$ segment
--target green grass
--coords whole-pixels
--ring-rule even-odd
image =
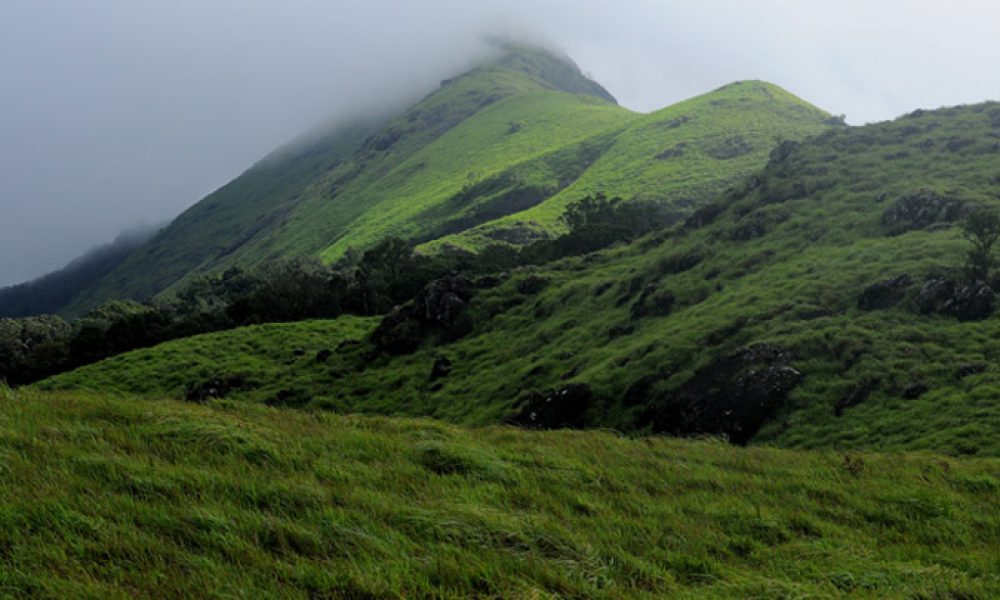
[[[912,308],[912,298],[924,277],[938,272],[958,277],[965,244],[954,225],[888,237],[881,223],[882,214],[899,196],[926,188],[973,203],[998,204],[997,131],[990,126],[990,105],[980,105],[821,135],[799,147],[788,161],[773,164],[758,175],[759,186],[724,200],[733,206],[710,226],[694,231],[664,231],[627,246],[514,273],[498,288],[479,292],[471,307],[476,329],[464,340],[397,358],[370,358],[362,348],[338,356],[340,368],[313,365],[293,372],[315,404],[340,411],[433,417],[464,424],[485,425],[502,421],[524,391],[549,389],[571,382],[587,383],[608,403],[592,424],[625,430],[642,429],[642,405],[625,405],[626,390],[643,377],[658,376],[657,391],[680,387],[697,368],[744,344],[768,340],[788,348],[805,380],[753,442],[800,448],[874,449],[885,451],[925,450],[952,455],[1000,456],[1000,391],[995,380],[1000,317],[965,323],[947,317],[921,315]],[[865,313],[857,308],[858,296],[867,285],[906,272],[917,281],[908,299],[893,309]],[[633,319],[629,308],[649,283],[674,294],[678,300],[670,316]],[[47,387],[90,387],[92,382],[115,382],[119,366],[102,363],[45,383]],[[833,406],[851,387],[873,381],[873,391],[866,401],[837,415]],[[731,236],[755,215],[774,221],[762,236],[742,242]],[[551,280],[538,296],[518,294],[518,281],[531,274]],[[687,272],[670,273],[669,260],[688,253],[701,253],[703,260]],[[439,354],[455,363],[451,375],[439,382],[430,381],[431,366]],[[159,393],[165,389],[151,375],[125,387],[133,393]],[[955,371],[969,363],[987,363],[987,372],[958,380]],[[915,400],[902,399],[903,389],[919,380],[931,390]],[[142,373],[143,352],[121,358],[127,371]],[[774,202],[799,185],[805,190],[799,198]],[[947,145],[958,137],[974,142],[953,151]]]
[[[389,235],[425,242],[420,251],[431,252],[457,248],[474,252],[489,244],[529,241],[561,231],[561,213],[567,204],[599,190],[632,199],[658,199],[683,216],[734,181],[764,166],[769,150],[781,139],[800,139],[823,130],[828,115],[777,87],[759,82],[738,83],[649,115],[640,115],[617,105],[602,87],[586,78],[575,65],[549,51],[514,46],[489,63],[442,84],[439,89],[398,116],[321,132],[274,155],[190,209],[107,277],[79,295],[63,313],[74,316],[109,299],[169,294],[194,275],[291,256],[314,255],[332,263],[351,249],[364,250]],[[682,154],[667,158],[660,155],[678,147]]]
[[[610,196],[659,202],[672,208],[681,216],[704,204],[735,183],[764,166],[772,149],[784,140],[799,140],[824,130],[829,115],[782,89],[766,82],[749,81],[736,83],[635,119],[613,137],[607,148],[571,183],[538,205],[453,236],[434,241],[426,246],[431,249],[451,245],[476,248],[491,243],[508,230],[533,229],[558,230],[560,217],[569,204],[586,196],[602,192]]]
[[[97,391],[182,398],[187,388],[210,379],[236,375],[243,378],[243,388],[233,392],[233,397],[262,402],[272,399],[281,390],[306,390],[320,399],[331,380],[343,353],[369,334],[378,319],[345,317],[334,321],[317,321],[282,324],[264,324],[166,342],[155,347],[121,355],[107,360],[100,369],[83,369],[67,374],[58,380],[40,383],[40,388],[79,388]],[[324,351],[331,355],[325,360],[317,360]]]
[[[463,429],[433,421],[344,416],[221,401],[208,406],[80,393],[20,392],[0,398],[0,589],[9,597],[177,598],[186,597],[233,598],[591,597],[598,598],[991,598],[1000,594],[1000,462],[990,459],[943,459],[928,455],[842,454],[733,447],[718,442],[622,437],[602,432],[528,432],[502,427]]]

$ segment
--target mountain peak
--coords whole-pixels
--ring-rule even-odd
[[[491,71],[511,71],[529,76],[532,80],[546,88],[576,94],[586,94],[617,105],[617,100],[601,85],[587,77],[570,57],[562,51],[518,42],[494,42],[495,49],[489,59],[465,74],[443,81],[443,87],[465,77]]]

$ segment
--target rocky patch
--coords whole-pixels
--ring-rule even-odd
[[[429,284],[412,300],[396,308],[384,318],[373,333],[372,340],[378,348],[391,354],[405,354],[415,351],[428,336],[436,334],[445,341],[452,341],[468,333],[472,325],[471,320],[465,312],[473,293],[474,287],[471,281],[463,275],[454,275],[439,279]]]
[[[709,364],[696,372],[693,377],[676,390],[662,398],[652,400],[652,426],[654,431],[680,435],[701,434],[722,434],[735,444],[747,444],[762,425],[785,401],[789,392],[802,380],[802,374],[790,366],[791,355],[781,347],[766,342],[742,348]]]
[[[531,392],[525,395],[519,404],[518,412],[508,419],[509,423],[524,427],[543,429],[580,428],[586,425],[586,413],[595,403],[595,396],[587,385],[576,383],[548,392]]]
[[[927,189],[902,196],[883,213],[882,224],[889,235],[898,235],[915,230],[924,229],[937,224],[955,222],[964,216],[965,210],[964,204],[961,200],[943,197],[932,191]]]
[[[912,284],[912,279],[907,273],[899,276],[879,282],[870,286],[863,291],[858,300],[858,307],[862,310],[868,311],[891,308],[901,301]]]
[[[986,319],[994,313],[996,293],[987,283],[981,281],[968,284],[961,284],[949,279],[941,278],[933,278],[925,282],[916,299],[916,306],[922,314],[938,314],[955,317],[962,321],[972,321]]]

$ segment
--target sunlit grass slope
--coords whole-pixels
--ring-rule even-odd
[[[456,343],[426,347],[407,357],[371,359],[364,348],[338,354],[339,368],[313,364],[300,378],[299,396],[333,409],[440,418],[463,423],[499,423],[527,390],[548,390],[574,382],[589,384],[604,403],[591,417],[591,424],[627,430],[646,427],[642,418],[656,394],[681,387],[697,369],[743,345],[765,340],[786,347],[804,378],[787,403],[753,441],[794,447],[928,450],[947,454],[1000,456],[1000,388],[996,383],[1000,318],[962,323],[952,317],[919,314],[912,301],[927,275],[961,276],[965,242],[953,224],[888,235],[882,216],[900,197],[927,189],[971,204],[997,204],[999,131],[990,123],[996,104],[921,113],[889,123],[832,131],[790,150],[739,191],[718,199],[730,207],[711,224],[698,229],[664,231],[627,246],[514,274],[501,287],[480,291],[471,306],[475,330]],[[44,386],[89,387],[91,382],[114,385],[119,369],[139,373],[148,354],[141,352],[52,379]],[[869,285],[904,273],[914,281],[904,301],[892,308],[868,312],[858,309],[858,296]],[[676,297],[668,315],[636,317],[632,308],[649,285]],[[125,389],[138,393],[172,390],[153,377],[120,380]],[[530,275],[549,281],[537,295],[521,294],[518,283]],[[433,381],[429,375],[438,356],[447,357],[453,365],[449,376]],[[630,397],[627,390],[642,379],[653,383],[648,396]],[[911,385],[924,385],[927,391],[915,399],[903,397]],[[970,365],[976,368],[959,378],[959,371]]]
[[[636,119],[607,142],[602,151],[573,182],[557,191],[540,204],[450,237],[428,243],[429,249],[449,245],[474,248],[505,238],[504,232],[512,230],[560,230],[559,219],[568,204],[588,195],[599,193],[625,198],[660,202],[674,210],[679,217],[686,215],[739,180],[764,166],[772,149],[785,140],[800,140],[828,128],[830,115],[772,84],[757,81],[735,83],[698,97],[671,106]]]
[[[278,257],[316,255],[331,263],[351,249],[363,250],[389,235],[423,244],[421,251],[459,248],[474,251],[493,243],[522,244],[560,231],[559,217],[568,203],[599,191],[632,199],[658,200],[682,217],[727,185],[765,165],[768,152],[783,139],[799,139],[824,129],[828,115],[775,86],[760,82],[742,82],[646,116],[619,107],[604,89],[584,76],[572,61],[553,52],[524,46],[508,46],[497,56],[465,74],[446,81],[433,93],[395,118],[343,127],[277,153],[190,209],[110,275],[77,298],[66,312],[74,315],[109,298],[141,298],[169,292],[195,274],[257,264]]]
[[[616,598],[991,598],[1000,595],[1000,463],[995,460],[796,452],[654,438],[629,439],[602,432],[529,432],[497,427],[468,430],[431,421],[342,416],[221,402],[209,406],[74,393],[22,392],[0,396],[0,590],[8,597],[205,598],[538,598],[571,597]]]

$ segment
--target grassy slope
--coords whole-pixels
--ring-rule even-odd
[[[655,200],[672,206],[682,217],[734,183],[765,165],[771,150],[783,140],[799,140],[822,131],[829,115],[776,86],[764,82],[749,81],[736,83],[644,116],[615,134],[609,147],[572,183],[537,206],[454,236],[431,242],[429,248],[451,245],[469,248],[481,246],[505,230],[527,228],[549,230],[560,228],[559,219],[568,204],[585,196],[600,192],[629,199]]]
[[[107,277],[82,294],[65,312],[75,315],[110,298],[150,296],[170,289],[196,272],[219,271],[234,265],[250,265],[281,256],[317,254],[350,231],[357,245],[369,244],[397,228],[421,202],[420,186],[427,188],[427,198],[444,188],[459,190],[472,172],[488,172],[521,156],[529,156],[629,120],[635,115],[617,105],[602,87],[586,79],[571,62],[538,49],[513,47],[491,63],[451,81],[400,116],[383,123],[359,122],[324,135],[311,134],[306,141],[279,151],[192,208]],[[425,148],[484,109],[491,109],[480,127],[473,125],[463,130],[470,138]],[[499,118],[506,129],[514,119],[532,123],[522,135],[497,138],[494,126]],[[504,103],[518,96],[529,96],[519,102]],[[392,227],[371,226],[384,221]]]
[[[1000,464],[995,460],[864,454],[849,461],[837,454],[734,448],[723,444],[651,438],[634,440],[599,432],[528,432],[496,427],[468,430],[435,422],[338,416],[222,402],[209,406],[81,394],[22,393],[0,397],[0,587],[4,595],[39,597],[149,598],[314,597],[391,598],[403,597],[820,598],[986,598],[999,596]]]
[[[152,239],[137,250],[120,266],[107,276],[81,292],[61,312],[69,316],[78,316],[106,300],[116,298],[145,298],[156,294],[196,271],[210,269],[244,243],[250,237],[278,226],[299,200],[301,192],[320,174],[347,159],[376,126],[375,122],[359,121],[353,124],[318,130],[272,153],[232,181],[190,208]]]
[[[73,315],[112,297],[143,297],[168,291],[193,274],[293,255],[318,255],[331,262],[352,248],[364,249],[390,234],[430,242],[425,250],[454,246],[474,250],[494,240],[521,241],[551,235],[566,204],[594,191],[665,201],[683,215],[726,185],[762,166],[770,149],[781,139],[798,139],[821,130],[827,115],[777,87],[758,82],[736,84],[645,117],[618,106],[602,87],[589,80],[569,60],[534,48],[514,47],[490,63],[444,83],[441,88],[361,141],[374,128],[363,124],[340,135],[323,138],[302,156],[286,153],[263,163],[195,206],[109,276],[79,296],[66,312]],[[655,158],[682,145],[681,156]]]
[[[1000,409],[994,368],[958,381],[953,374],[963,363],[996,363],[1000,317],[965,324],[948,317],[918,315],[906,301],[895,309],[866,313],[857,309],[857,298],[866,285],[906,272],[919,281],[932,272],[956,273],[965,245],[954,226],[887,237],[881,225],[881,214],[897,197],[925,187],[972,202],[996,203],[998,131],[990,128],[989,105],[937,112],[895,122],[833,132],[802,145],[788,161],[770,166],[762,175],[763,187],[733,199],[734,206],[709,227],[686,233],[666,232],[632,245],[534,270],[551,283],[540,295],[526,297],[516,292],[522,271],[497,289],[480,292],[473,304],[477,330],[463,341],[399,358],[368,361],[348,353],[337,359],[353,366],[347,374],[319,364],[301,386],[318,404],[342,410],[428,416],[475,424],[497,423],[525,389],[545,389],[572,381],[586,382],[611,402],[597,422],[628,430],[642,407],[622,405],[625,389],[644,376],[660,374],[660,390],[678,387],[700,366],[743,344],[765,340],[788,346],[805,378],[783,413],[761,432],[756,441],[795,447],[869,448],[886,450],[927,449],[950,454],[1000,455]],[[632,319],[629,308],[645,285],[655,282],[678,298],[671,316]],[[45,386],[78,387],[90,381],[114,381],[118,367],[103,363],[45,382]],[[730,233],[762,213],[785,217],[760,238],[736,242]],[[870,398],[836,417],[833,405],[856,384],[875,381]],[[664,260],[690,252],[702,253],[704,260],[690,271],[670,275]],[[430,368],[439,353],[453,360],[453,373],[438,386],[429,381]],[[798,183],[819,190],[798,199],[766,204],[767,195],[784,195]],[[902,389],[919,380],[931,390],[916,400],[902,400]],[[132,392],[165,390],[149,378],[121,384]],[[957,137],[974,141],[952,152],[946,146]],[[614,337],[608,334],[616,326],[634,326],[634,332]],[[140,351],[121,361],[147,360]]]
[[[246,388],[239,393],[242,399],[264,402],[283,389],[307,386],[311,389],[320,389],[327,385],[336,358],[321,363],[316,360],[317,354],[324,350],[336,351],[341,343],[362,340],[377,323],[377,319],[344,316],[338,320],[265,324],[170,341],[151,348],[113,357],[104,362],[101,369],[81,370],[68,374],[58,384],[52,381],[40,383],[40,387],[67,387],[98,391],[180,398],[188,386],[224,375],[244,375]]]

